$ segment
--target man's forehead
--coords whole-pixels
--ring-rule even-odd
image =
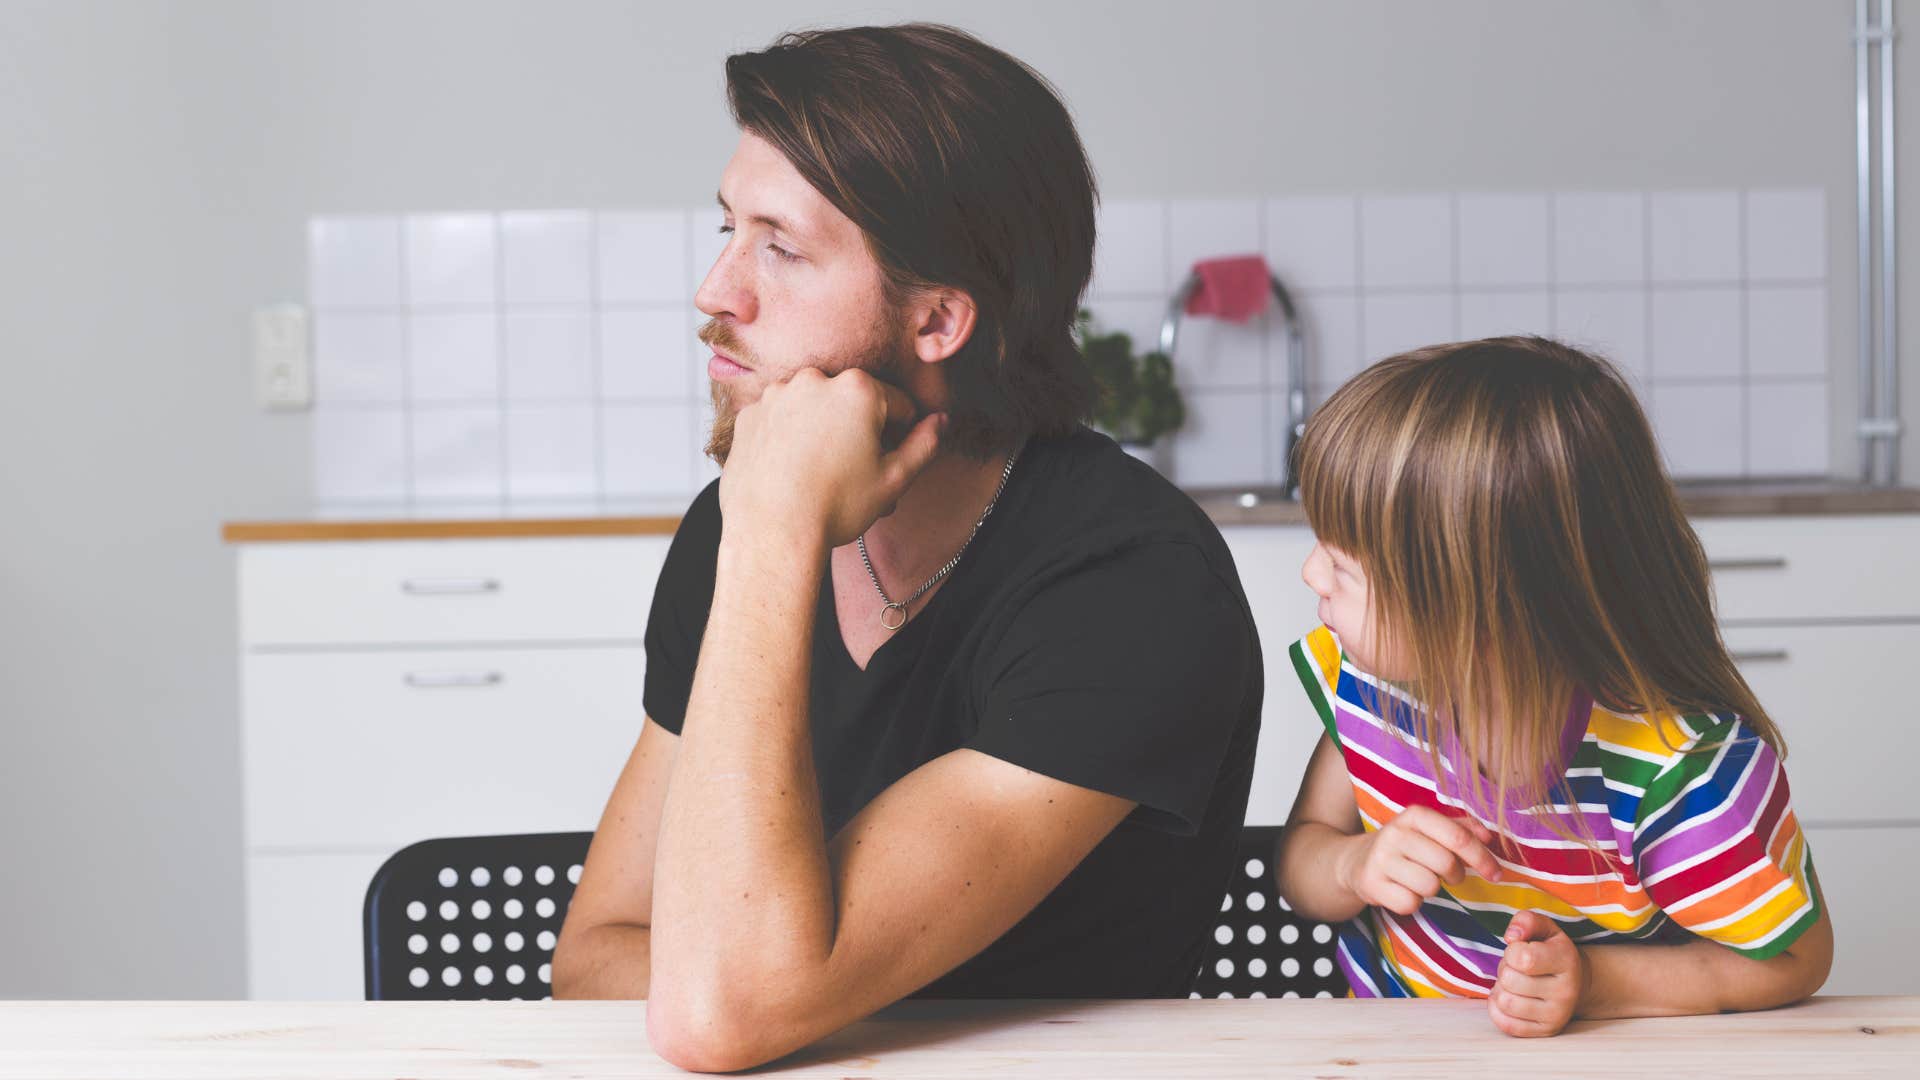
[[[831,240],[853,224],[806,180],[772,145],[750,133],[743,133],[740,145],[723,171],[716,199],[721,208],[738,219],[763,223],[795,237]]]

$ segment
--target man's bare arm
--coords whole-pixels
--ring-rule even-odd
[[[593,839],[580,880],[560,934],[553,961],[553,989],[555,998],[639,999],[647,997],[650,979],[653,866],[661,811],[680,739],[648,719],[611,795]]]

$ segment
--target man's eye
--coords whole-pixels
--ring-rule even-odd
[[[718,232],[723,235],[734,233],[734,226],[723,224],[718,227]]]
[[[793,253],[773,244],[768,244],[768,250],[783,261],[798,261],[800,257]]]

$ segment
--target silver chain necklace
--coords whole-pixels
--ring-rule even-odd
[[[896,631],[906,624],[909,606],[925,594],[954,570],[995,507],[1005,488],[1019,454],[1016,449],[1007,459],[993,497],[975,523],[966,540],[952,558],[905,600],[897,602],[891,599],[877,575],[868,553],[863,532],[857,539],[857,546],[867,572],[884,605],[880,614],[880,624],[890,632]]]

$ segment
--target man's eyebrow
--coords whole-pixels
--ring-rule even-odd
[[[806,234],[793,223],[780,217],[763,214],[750,215],[748,220],[754,223],[765,225],[790,236],[801,237]],[[734,212],[723,197],[716,191],[716,201],[723,211],[730,214]]]

